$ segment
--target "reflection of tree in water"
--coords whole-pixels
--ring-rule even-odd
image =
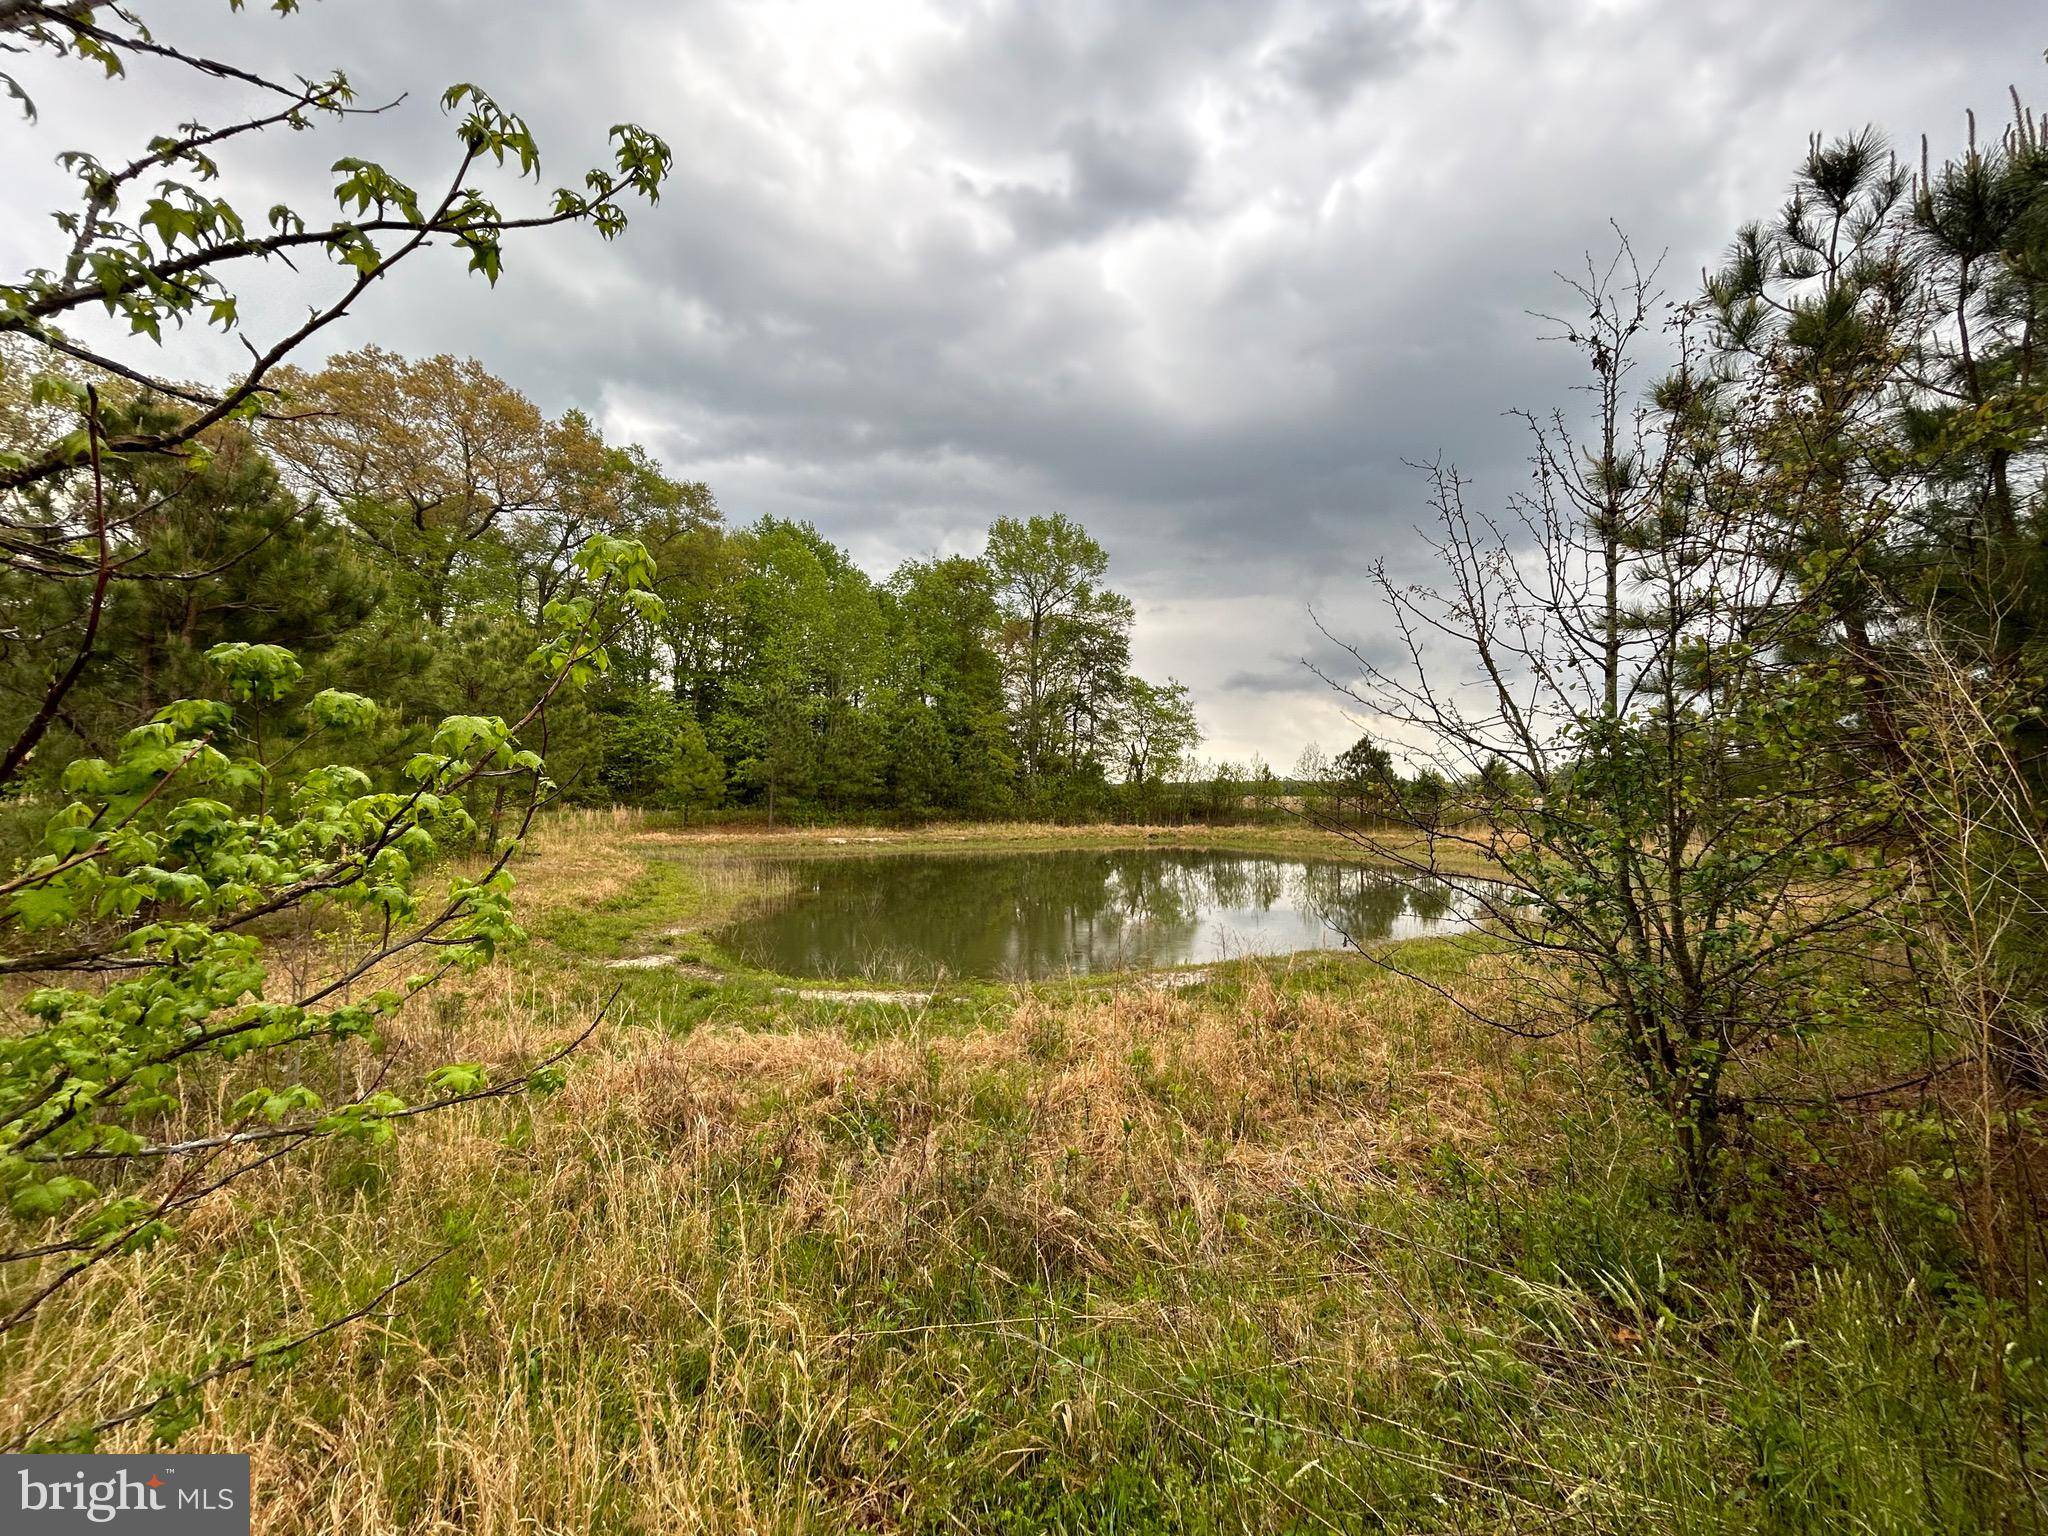
[[[1465,912],[1451,887],[1351,865],[1189,850],[1145,849],[1026,853],[910,855],[777,861],[794,888],[788,900],[735,924],[721,940],[743,959],[787,974],[919,980],[942,974],[1032,977],[1213,959],[1222,946],[1237,952],[1298,948],[1334,941],[1325,924],[1358,943],[1388,936],[1406,916],[1411,932]],[[1240,925],[1252,930],[1250,944],[1231,944]]]
[[[1302,867],[1297,861],[1185,850],[1123,850],[1107,855],[1128,916],[1154,925],[1177,926],[1192,923],[1202,914],[1220,909],[1267,912],[1290,897],[1290,875]]]
[[[1439,921],[1459,910],[1461,905],[1468,909],[1472,903],[1449,884],[1441,881],[1411,882],[1408,892],[1409,909],[1415,916],[1426,921]]]
[[[795,883],[791,899],[733,926],[725,940],[741,957],[788,974],[912,979],[944,974],[1037,977],[1116,964],[1150,964],[1154,948],[1174,941],[1173,929],[1190,930],[1201,895],[1177,870],[1158,867],[1142,853],[1127,857],[1083,851],[1025,854],[899,855],[882,858],[793,860],[779,866]]]
[[[1300,905],[1319,912],[1352,943],[1365,943],[1393,936],[1405,916],[1414,920],[1413,926],[1429,928],[1451,919],[1469,923],[1477,903],[1448,883],[1398,872],[1343,865],[1303,865],[1298,876],[1301,886]]]

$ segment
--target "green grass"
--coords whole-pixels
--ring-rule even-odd
[[[136,1388],[142,1342],[163,1366],[339,1311],[440,1242],[458,1247],[375,1323],[341,1333],[286,1374],[219,1385],[187,1448],[253,1451],[262,1530],[645,1532],[677,1530],[1151,1533],[1320,1531],[1901,1532],[2042,1530],[2044,1308],[1975,1261],[1949,1200],[1891,1175],[1927,1156],[1907,1132],[1872,1118],[1762,1127],[1732,1222],[1713,1229],[1668,1200],[1657,1139],[1592,1054],[1479,1032],[1428,989],[1353,955],[1235,962],[1170,993],[1125,976],[1023,988],[961,983],[920,1006],[804,1000],[780,977],[715,971],[705,932],[750,900],[744,848],[619,837],[602,849],[549,840],[525,867],[534,943],[420,1027],[420,1047],[484,1060],[565,1037],[615,985],[619,1004],[558,1101],[480,1106],[417,1125],[388,1148],[336,1148],[265,1174],[170,1249],[117,1262],[0,1357],[8,1415],[31,1416],[98,1364],[109,1402]],[[1405,945],[1403,967],[1465,989],[1502,984],[1468,945]],[[612,970],[603,961],[659,948],[709,971]]]

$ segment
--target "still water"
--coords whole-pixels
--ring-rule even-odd
[[[1205,962],[1455,931],[1473,921],[1473,901],[1439,882],[1333,861],[1148,847],[1143,849],[795,858],[769,861],[768,872],[783,891],[774,901],[712,936],[723,949],[750,966],[796,976],[922,981],[948,976],[1025,979]]]

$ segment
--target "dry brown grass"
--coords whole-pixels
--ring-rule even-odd
[[[1366,1274],[1328,1272],[1329,1254],[1299,1252],[1298,1214],[1322,1192],[1392,1182],[1448,1147],[1479,1157],[1497,1140],[1508,1063],[1418,987],[1366,965],[1323,961],[1313,988],[1282,963],[1226,969],[1219,984],[1177,991],[1138,985],[1013,993],[972,1030],[922,1008],[896,1009],[878,1030],[872,1012],[737,1000],[686,1035],[670,1030],[657,995],[591,1043],[559,1100],[460,1109],[410,1125],[387,1149],[335,1148],[261,1172],[195,1211],[175,1245],[107,1264],[9,1348],[0,1438],[62,1406],[72,1420],[115,1410],[142,1393],[145,1362],[174,1371],[306,1327],[449,1237],[455,1251],[379,1316],[336,1334],[290,1374],[216,1383],[184,1450],[249,1450],[265,1533],[897,1529],[921,1506],[910,1441],[967,1443],[947,1478],[996,1480],[1046,1454],[1096,1455],[1145,1403],[1131,1387],[1070,1371],[1042,1326],[955,1316],[966,1274],[1004,1316],[1044,1311],[1119,1330],[1169,1360],[1240,1348],[1246,1335],[1338,1397],[1368,1373],[1397,1374],[1400,1301]],[[414,999],[390,1034],[403,1059],[514,1062],[574,1035],[587,1018],[594,982],[542,950]],[[582,813],[548,820],[518,865],[526,920],[624,896],[647,848],[759,842],[758,835],[653,832],[634,816]],[[1008,1378],[1020,1357],[1071,1377],[1062,1396]],[[110,1436],[106,1450],[143,1446],[141,1426]]]
[[[961,823],[909,829],[882,829],[860,826],[775,827],[751,826],[670,827],[636,812],[569,812],[576,816],[637,818],[637,827],[628,834],[635,845],[740,854],[757,849],[854,856],[891,851],[982,848],[1171,846],[1277,852],[1373,862],[1357,843],[1306,822],[1236,826],[1114,824],[1073,826],[1048,823]],[[1428,851],[1423,835],[1400,827],[1373,830],[1371,841],[1397,859],[1427,859]],[[1446,873],[1485,876],[1499,871],[1474,849],[1443,841],[1436,852]]]
[[[1655,1146],[1590,1058],[1477,1029],[1433,991],[1360,959],[1325,955],[1212,967],[1187,986],[1138,980],[940,987],[924,1002],[836,1003],[684,967],[611,972],[600,961],[716,916],[753,891],[759,833],[671,833],[630,814],[551,817],[518,863],[529,950],[411,1001],[389,1033],[399,1076],[450,1058],[511,1066],[578,1033],[607,988],[624,993],[558,1098],[465,1107],[411,1123],[389,1147],[332,1146],[264,1170],[195,1211],[176,1244],[109,1262],[3,1346],[0,1438],[46,1417],[87,1421],[136,1401],[152,1368],[176,1375],[339,1315],[437,1248],[446,1256],[380,1311],[326,1338],[291,1370],[213,1383],[182,1449],[252,1453],[259,1528],[269,1534],[1066,1531],[2024,1529],[1983,1515],[2025,1507],[2004,1420],[1978,1385],[2005,1356],[1938,1307],[1882,1206],[1887,1261],[1730,1269],[1724,1242],[1695,1250],[1653,1190]],[[1472,999],[1516,988],[1508,959],[1423,943],[1401,953]],[[353,940],[334,925],[279,936],[280,962],[314,975]],[[217,1122],[231,1085],[186,1106],[178,1130]],[[1794,1475],[1806,1520],[1780,1520],[1773,1468]],[[863,832],[783,834],[859,854]],[[1068,834],[1002,827],[1000,847]],[[141,1425],[110,1435],[104,1449],[141,1449]]]

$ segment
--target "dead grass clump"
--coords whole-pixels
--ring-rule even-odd
[[[521,920],[541,917],[570,906],[593,906],[626,893],[643,868],[630,845],[643,837],[647,813],[622,807],[606,809],[562,809],[539,817],[511,867],[516,879]]]

